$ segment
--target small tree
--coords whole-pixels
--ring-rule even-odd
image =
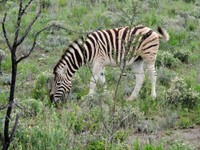
[[[17,74],[17,67],[20,62],[25,59],[28,58],[35,48],[36,44],[37,38],[43,31],[51,29],[57,29],[55,30],[61,29],[67,32],[75,32],[70,30],[69,30],[64,27],[60,26],[61,25],[52,24],[39,30],[34,36],[32,45],[26,54],[19,57],[18,58],[16,54],[19,46],[23,43],[31,29],[34,24],[40,15],[41,13],[42,7],[41,0],[39,0],[39,9],[35,16],[29,23],[25,29],[21,29],[22,18],[26,11],[33,1],[34,0],[29,0],[25,6],[23,8],[23,4],[22,0],[20,0],[19,3],[19,8],[17,16],[17,23],[15,29],[14,38],[12,42],[11,41],[8,37],[8,36],[5,24],[7,15],[5,12],[2,22],[0,22],[2,26],[3,35],[9,50],[11,54],[11,62],[12,66],[10,90],[10,94],[8,102],[6,106],[1,108],[0,109],[0,110],[8,108],[7,109],[5,117],[4,130],[4,134],[0,133],[0,139],[2,143],[3,147],[3,150],[7,150],[12,140],[18,124],[19,119],[23,112],[23,109],[14,101],[15,95],[15,86]],[[14,105],[21,109],[21,113],[16,116],[15,120],[14,125],[12,128],[11,132],[9,132],[10,126],[10,122],[12,110]],[[24,31],[20,37],[20,30]]]
[[[33,25],[38,18],[41,12],[41,6],[35,16],[29,24],[28,24],[21,37],[20,36],[21,24],[23,15],[24,15],[27,9],[31,4],[33,0],[29,0],[27,4],[23,7],[23,3],[22,0],[20,0],[19,3],[19,7],[17,17],[17,23],[15,29],[14,38],[12,42],[11,41],[8,36],[5,23],[6,23],[6,18],[7,14],[5,12],[3,19],[1,23],[2,27],[3,35],[9,50],[11,54],[11,58],[12,68],[11,67],[12,73],[11,77],[10,94],[9,99],[6,107],[7,109],[5,117],[4,128],[4,134],[0,133],[0,138],[3,146],[3,150],[7,150],[9,147],[12,140],[18,124],[19,119],[22,114],[22,112],[16,116],[14,124],[10,133],[10,122],[12,110],[14,105],[18,106],[22,111],[22,108],[14,101],[15,95],[15,87],[17,72],[17,67],[20,62],[25,59],[31,54],[34,49],[36,45],[36,40],[38,36],[44,29],[41,30],[35,34],[34,40],[32,45],[27,54],[23,55],[18,58],[17,57],[16,55],[17,49],[24,41],[27,37],[27,36]]]

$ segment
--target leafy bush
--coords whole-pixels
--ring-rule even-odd
[[[184,2],[191,3],[195,3],[197,1],[195,0],[183,0]]]
[[[33,99],[29,99],[27,102],[27,106],[29,107],[26,108],[28,112],[27,113],[31,116],[35,116],[41,113],[42,113],[43,105],[44,104],[40,101]]]
[[[178,67],[181,63],[179,59],[175,58],[174,58],[173,54],[169,53],[171,52],[165,51],[163,52],[159,52],[157,58],[156,62],[156,66],[159,67],[161,66],[166,67],[172,69]]]
[[[188,63],[189,58],[190,54],[190,52],[188,51],[178,51],[174,53],[174,57],[179,59],[182,63]]]
[[[160,67],[158,71],[158,82],[161,84],[165,86],[169,86],[171,82],[171,80],[175,77],[175,73],[172,71],[166,68],[162,67]]]
[[[46,99],[49,97],[49,90],[50,90],[49,86],[50,78],[50,74],[47,72],[42,72],[37,78],[35,82],[34,88],[32,94],[35,99],[39,99],[44,101]]]
[[[156,12],[152,10],[153,11],[148,12],[151,14],[146,14],[148,15],[144,16],[144,20],[145,24],[147,24],[151,26],[154,26],[160,23],[161,21],[162,23],[162,21],[159,16],[158,14],[157,16],[157,12]]]
[[[1,90],[0,93],[0,97],[1,101],[0,106],[1,107],[5,105],[6,105],[6,103],[9,97],[9,92],[7,91]],[[1,81],[0,83],[1,85]],[[1,78],[0,77],[0,79],[1,79]]]
[[[187,84],[184,82],[182,78],[180,78],[176,77],[172,82],[170,89],[168,89],[166,93],[166,97],[167,103],[177,106],[177,105],[181,105],[183,107],[191,109],[195,107],[197,104],[198,99],[199,101],[199,93],[198,93],[191,88],[188,88]]]
[[[5,71],[10,71],[11,67],[11,60],[9,58],[9,56],[5,58],[3,62],[2,60],[2,69],[5,73]]]
[[[104,150],[106,147],[106,143],[105,142],[107,141],[100,140],[96,140],[98,139],[91,141],[86,145],[86,149],[89,150]]]
[[[119,130],[114,134],[114,138],[116,141],[120,141],[120,142],[125,140],[126,139],[128,135],[128,131],[124,130]]]
[[[51,4],[51,1],[49,0],[42,0],[42,7],[45,8],[49,8]]]

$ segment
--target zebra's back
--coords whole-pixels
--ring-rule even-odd
[[[98,59],[103,59],[103,62],[108,65],[112,65],[112,66],[122,62],[122,60],[127,59],[127,64],[131,64],[135,59],[136,57],[140,56],[143,58],[148,59],[146,58],[153,60],[151,61],[155,61],[156,53],[157,53],[157,49],[159,45],[159,34],[151,29],[142,25],[131,28],[129,27],[124,27],[116,28],[108,30],[100,30],[93,32],[89,34],[88,35],[86,39],[86,44],[84,44],[85,49],[87,54],[91,53],[90,54],[88,61],[92,61]],[[90,51],[91,47],[92,48],[94,49]],[[125,58],[125,55],[129,57]],[[90,42],[90,46],[88,46],[89,44]]]

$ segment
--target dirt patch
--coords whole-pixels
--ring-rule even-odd
[[[173,143],[178,142],[183,144],[181,145],[184,145],[191,148],[191,149],[200,150],[200,126],[196,126],[196,127],[188,129],[180,129],[172,130],[158,131],[150,133],[136,133],[132,136],[128,138],[129,143],[130,142],[132,141],[132,142],[138,139],[139,140],[141,145],[148,144],[150,144],[149,143],[158,145],[160,144],[164,145],[164,146],[167,150],[169,146]]]

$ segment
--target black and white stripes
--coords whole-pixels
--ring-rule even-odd
[[[89,62],[93,64],[92,72],[93,74],[90,84],[90,93],[88,94],[93,94],[95,90],[95,82],[98,80],[105,83],[105,78],[103,74],[105,64],[106,65],[115,66],[120,64],[126,61],[126,65],[132,65],[135,73],[136,79],[136,84],[131,96],[127,99],[131,100],[137,97],[137,95],[142,85],[144,79],[143,68],[143,62],[147,63],[147,68],[149,72],[150,78],[152,82],[152,96],[156,97],[155,87],[156,81],[156,74],[154,65],[156,58],[157,51],[159,46],[159,39],[162,38],[169,41],[169,36],[166,31],[159,27],[157,32],[147,27],[143,26],[137,26],[132,28],[130,27],[123,27],[107,30],[100,30],[93,32],[89,33],[86,37],[73,42],[65,51],[57,64],[54,69],[54,82],[51,91],[51,97],[52,101],[58,101],[62,99],[65,94],[70,91],[71,87],[71,79],[73,75],[80,67]]]

